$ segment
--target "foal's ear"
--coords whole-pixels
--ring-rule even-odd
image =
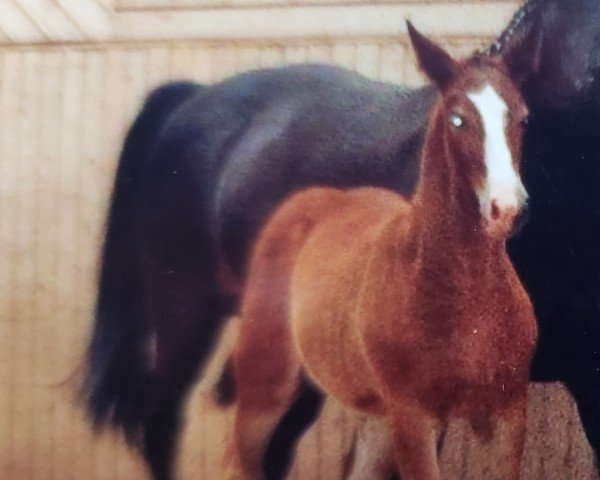
[[[409,35],[422,71],[435,83],[441,88],[447,85],[455,76],[457,69],[457,64],[446,51],[417,31],[410,21],[406,21]]]
[[[533,74],[537,73],[540,67],[543,41],[543,32],[541,22],[536,22],[532,27],[522,34],[513,38],[509,43],[505,45],[500,54],[508,68],[512,78],[517,84],[523,84]]]

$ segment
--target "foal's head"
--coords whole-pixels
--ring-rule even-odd
[[[439,88],[441,93],[430,128],[437,128],[434,134],[443,137],[444,152],[438,152],[447,156],[451,188],[466,194],[478,208],[481,223],[489,235],[502,239],[512,232],[516,218],[526,204],[527,194],[520,178],[521,141],[528,111],[519,90],[516,79],[521,77],[524,70],[535,68],[539,43],[537,34],[524,40],[520,48],[514,48],[497,56],[475,55],[463,61],[456,62],[441,48],[416,31],[408,22],[408,30],[422,70]]]

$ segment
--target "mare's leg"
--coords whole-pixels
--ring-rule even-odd
[[[391,413],[391,424],[393,453],[402,480],[441,480],[441,475],[437,453],[438,441],[443,430],[441,422],[417,404],[410,402],[394,404]]]
[[[357,436],[354,448],[354,462],[347,480],[389,480],[393,470],[393,464],[390,431],[387,418],[383,417],[368,416],[362,419],[357,428]]]
[[[156,298],[157,326],[154,349],[155,365],[151,376],[148,394],[150,403],[144,424],[143,437],[144,455],[149,466],[154,480],[170,480],[176,477],[173,471],[181,429],[181,416],[190,387],[196,379],[199,368],[209,351],[224,317],[229,313],[228,301],[215,294],[208,294],[197,283],[186,282],[163,284],[163,289],[157,291],[161,298]]]
[[[287,412],[277,427],[269,443],[263,462],[264,469],[267,480],[283,480],[288,472],[297,443],[304,432],[313,424],[322,408],[324,398],[323,394],[314,387],[310,383],[303,381],[297,398],[293,405]]]
[[[181,396],[175,396],[167,402],[161,404],[159,409],[148,416],[144,423],[144,454],[150,469],[153,480],[171,480],[175,475],[173,471],[174,460],[178,443],[181,425],[181,411],[183,402]]]

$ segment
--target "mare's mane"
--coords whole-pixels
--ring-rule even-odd
[[[505,45],[518,33],[519,33],[525,24],[524,22],[542,5],[548,1],[546,0],[527,0],[513,16],[510,22],[496,39],[484,53],[490,56],[500,53]]]

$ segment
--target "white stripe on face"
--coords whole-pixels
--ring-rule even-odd
[[[507,142],[505,123],[508,107],[504,101],[491,85],[487,84],[479,91],[468,93],[467,96],[475,106],[482,120],[484,132],[484,160],[486,168],[486,180],[482,190],[478,194],[482,214],[489,217],[493,201],[500,209],[509,208],[519,208],[527,196],[526,192],[522,183],[514,168],[512,155]]]

